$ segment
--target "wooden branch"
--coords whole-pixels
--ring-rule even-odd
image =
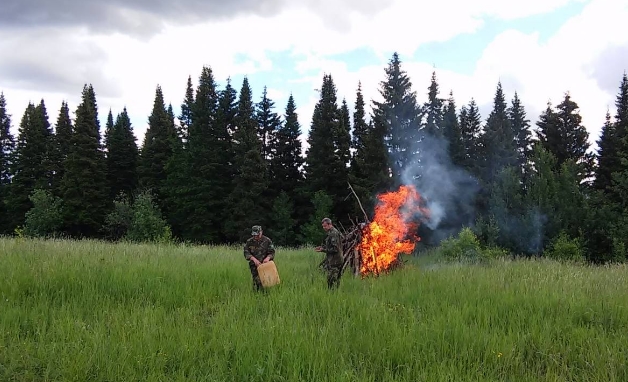
[[[367,222],[368,223],[370,221],[363,207],[359,198],[355,192],[353,188],[349,182],[347,182],[349,187],[350,188],[358,203],[363,213],[365,218],[365,222]]]

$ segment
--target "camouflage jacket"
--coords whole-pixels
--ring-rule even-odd
[[[254,237],[248,239],[244,246],[244,256],[247,261],[253,257],[262,262],[267,255],[272,261],[274,259],[275,249],[271,240],[267,237],[262,235],[262,237],[258,239]]]
[[[342,262],[343,256],[342,240],[342,236],[340,232],[333,226],[327,233],[323,246],[323,250],[326,254],[326,260],[336,262]]]

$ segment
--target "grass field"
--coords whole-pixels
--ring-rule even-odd
[[[0,239],[0,381],[577,381],[628,381],[628,266],[591,267],[536,261],[502,261],[480,266],[442,264],[429,259],[414,259],[403,269],[383,278],[359,280],[345,274],[338,291],[328,292],[323,274],[316,270],[321,255],[309,250],[290,251],[278,250],[276,263],[283,283],[262,296],[252,291],[250,275],[240,249],[50,241]]]

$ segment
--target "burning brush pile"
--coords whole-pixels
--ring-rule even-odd
[[[416,234],[419,225],[419,221],[429,217],[429,212],[424,205],[424,201],[414,187],[403,185],[397,191],[385,193],[378,196],[379,201],[372,220],[364,213],[366,222],[354,224],[349,230],[344,232],[343,248],[344,260],[344,270],[348,267],[353,271],[354,275],[368,276],[370,274],[378,275],[382,272],[387,272],[401,265],[400,254],[411,254],[416,244],[420,239]]]

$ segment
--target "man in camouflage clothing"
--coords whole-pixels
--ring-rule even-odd
[[[337,288],[339,286],[343,263],[342,234],[332,225],[332,221],[328,218],[324,218],[321,223],[323,228],[327,233],[323,246],[315,247],[316,252],[323,252],[327,255],[324,260],[324,268],[327,273],[327,281],[329,289]]]
[[[262,290],[262,284],[257,269],[258,266],[269,261],[274,260],[275,250],[272,241],[268,237],[264,236],[261,226],[257,225],[252,227],[252,237],[248,239],[244,246],[244,258],[248,261],[253,281],[253,286],[256,291]]]

